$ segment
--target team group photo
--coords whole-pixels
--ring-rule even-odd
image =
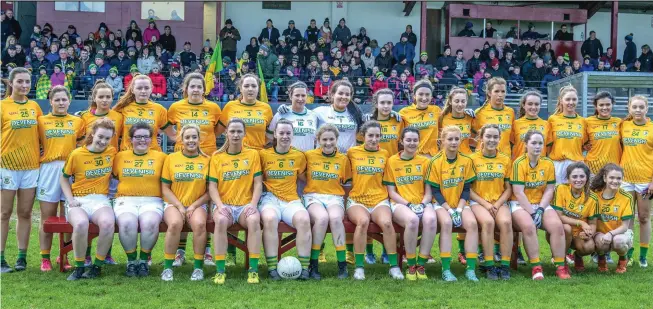
[[[0,168],[1,208],[0,305],[4,308],[131,308],[139,306],[197,308],[396,308],[430,306],[445,308],[653,308],[651,254],[653,181],[653,67],[651,2],[312,2],[278,1],[248,2],[14,2],[2,1],[2,80]]]

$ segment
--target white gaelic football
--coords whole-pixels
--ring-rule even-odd
[[[300,261],[296,257],[288,256],[283,258],[278,262],[277,267],[277,271],[281,278],[291,280],[297,279],[301,275],[302,269]]]

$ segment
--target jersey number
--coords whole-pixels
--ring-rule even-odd
[[[191,111],[191,116],[194,117],[198,117],[198,112],[196,111]]]
[[[372,165],[375,164],[375,158],[369,158],[368,161],[368,163]]]
[[[194,165],[190,164],[187,164],[185,168],[185,170],[194,170]]]

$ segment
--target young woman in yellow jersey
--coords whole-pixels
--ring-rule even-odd
[[[514,121],[512,133],[510,137],[510,142],[513,146],[512,151],[512,158],[513,160],[523,155],[526,151],[525,143],[523,141],[524,136],[528,131],[533,130],[540,131],[546,139],[548,137],[549,125],[547,121],[540,118],[539,114],[541,109],[542,97],[540,93],[536,91],[528,91],[521,97],[520,102],[519,118]],[[545,145],[548,145],[547,141],[545,139]]]
[[[206,186],[209,170],[209,157],[200,150],[201,130],[196,124],[188,124],[183,126],[179,134],[179,139],[183,144],[183,150],[168,155],[165,159],[161,176],[161,190],[164,201],[164,208],[163,219],[167,226],[165,238],[164,259],[164,269],[161,276],[162,281],[173,281],[173,275],[172,264],[175,257],[175,251],[179,243],[181,231],[185,225],[189,225],[193,233],[194,269],[191,277],[192,281],[203,280],[204,276],[203,269],[204,257],[207,235],[206,227],[207,211],[207,205],[209,198]]]
[[[263,175],[263,181],[267,192],[262,195],[259,205],[259,209],[263,226],[263,242],[269,275],[272,280],[280,280],[281,278],[276,269],[278,258],[278,249],[279,241],[278,224],[282,221],[297,230],[296,242],[298,258],[302,266],[302,270],[298,279],[303,280],[309,279],[308,267],[311,256],[311,233],[310,218],[297,193],[297,185],[299,178],[305,181],[306,159],[304,154],[291,146],[294,130],[292,122],[281,118],[274,129],[274,147],[259,151]]]
[[[550,204],[555,189],[555,169],[551,160],[541,155],[545,146],[543,133],[532,129],[526,133],[523,140],[526,146],[526,153],[518,158],[513,163],[512,174],[510,179],[513,189],[513,194],[509,203],[515,230],[522,233],[527,255],[532,266],[532,280],[543,280],[544,276],[539,255],[540,255],[537,229],[542,228],[548,233],[555,265],[557,266],[556,275],[562,279],[570,278],[568,270],[564,265],[565,257],[565,237],[562,222]]]
[[[211,169],[209,175],[209,193],[213,204],[213,218],[215,223],[214,236],[214,247],[217,272],[213,279],[216,284],[224,284],[226,278],[225,269],[225,252],[227,248],[227,229],[234,224],[238,224],[247,229],[247,244],[249,255],[248,284],[259,284],[258,265],[260,255],[261,235],[260,215],[257,208],[263,189],[261,166],[258,151],[244,146],[244,140],[246,136],[246,123],[239,118],[232,118],[226,125],[226,143],[211,157]]]
[[[513,192],[509,180],[512,170],[511,158],[497,151],[501,136],[501,132],[497,124],[485,124],[479,132],[479,150],[470,156],[473,162],[476,173],[476,180],[473,184],[470,192],[471,208],[481,227],[481,237],[484,255],[484,260],[480,270],[485,272],[488,279],[495,280],[501,279],[506,280],[510,279],[510,272],[509,265],[511,257],[513,242],[513,233],[511,215],[507,202]],[[500,243],[501,263],[499,267],[494,267],[494,245],[495,225],[500,231]]]
[[[607,272],[608,270],[606,255],[614,251],[620,256],[616,270],[617,273],[625,273],[627,269],[628,253],[633,246],[633,233],[629,226],[633,219],[633,213],[635,201],[632,195],[621,188],[624,176],[623,169],[615,164],[609,163],[600,169],[596,176],[592,180],[590,188],[597,194],[598,198],[597,212],[598,218],[597,230],[594,239],[598,255],[598,268],[599,272]]]
[[[581,272],[585,270],[583,256],[589,255],[595,251],[594,235],[596,231],[597,217],[596,219],[598,198],[594,192],[590,191],[590,172],[589,167],[582,162],[576,162],[567,167],[567,174],[568,184],[558,184],[555,189],[551,205],[557,212],[563,225],[565,231],[566,245],[566,249],[575,248],[573,258],[575,270]]]
[[[307,181],[303,193],[303,199],[313,224],[311,258],[309,270],[311,278],[319,278],[318,262],[315,256],[315,250],[319,250],[324,240],[327,228],[330,228],[338,262],[338,279],[344,279],[348,277],[346,257],[345,234],[343,222],[344,214],[344,198],[345,192],[343,185],[351,180],[351,173],[349,160],[346,155],[338,151],[339,130],[331,124],[326,124],[318,129],[316,136],[319,148],[305,152],[307,167],[306,175]]]
[[[565,86],[560,89],[557,103],[555,113],[549,117],[548,121],[550,129],[548,140],[550,147],[549,158],[553,161],[555,169],[556,183],[559,184],[568,182],[566,178],[566,170],[568,166],[575,162],[584,161],[583,151],[583,147],[588,140],[587,135],[587,127],[585,119],[576,113],[576,109],[578,101],[578,95],[576,89],[572,86]]]
[[[653,195],[653,123],[647,116],[649,105],[648,99],[643,96],[634,96],[629,99],[628,106],[629,113],[622,123],[621,132],[621,139],[623,147],[623,153],[620,163],[624,170],[624,180],[621,188],[630,193],[637,201],[637,210],[640,227],[640,252],[639,263],[641,267],[648,267],[646,258],[651,238],[651,199]],[[630,266],[632,259],[632,247],[628,255]],[[635,224],[631,221],[631,230]]]
[[[460,152],[466,155],[472,154],[472,149],[476,147],[475,142],[472,136],[472,123],[474,119],[470,115],[466,115],[465,111],[468,101],[467,92],[464,88],[453,87],[447,96],[442,113],[439,118],[439,129],[449,126],[458,126],[462,134],[461,138]]]
[[[404,121],[400,118],[393,117],[394,93],[389,89],[385,88],[377,91],[372,98],[373,106],[371,114],[369,116],[370,120],[375,120],[380,123],[382,131],[381,139],[379,143],[379,148],[387,150],[390,156],[398,153],[399,137],[405,125]],[[357,137],[357,142],[362,145],[363,142],[363,137],[359,134]]]
[[[420,132],[420,142],[418,154],[424,155],[430,158],[438,153],[438,145],[439,127],[438,122],[441,110],[438,106],[431,104],[433,98],[432,94],[434,89],[432,84],[428,81],[420,80],[413,87],[414,104],[401,109],[399,113],[406,123],[406,127],[416,127]]]
[[[597,174],[599,169],[609,163],[618,164],[621,158],[622,152],[621,140],[620,135],[621,119],[612,115],[614,104],[614,99],[609,92],[598,92],[593,99],[593,104],[595,108],[595,114],[586,119],[588,142],[585,148],[588,150],[584,161],[589,167],[592,175]]]
[[[485,101],[481,107],[476,110],[472,128],[472,133],[477,133],[486,124],[497,124],[501,131],[501,139],[499,143],[498,151],[506,155],[511,156],[511,151],[510,138],[513,133],[513,122],[515,119],[514,109],[506,106],[504,101],[506,94],[506,82],[503,78],[494,77],[488,80]]]
[[[472,160],[467,156],[459,152],[462,134],[459,128],[455,126],[449,126],[442,129],[441,136],[441,142],[442,150],[430,160],[427,172],[427,182],[431,187],[432,193],[436,203],[434,205],[440,225],[440,256],[442,260],[443,280],[449,282],[458,281],[450,270],[451,256],[451,227],[463,227],[467,233],[465,241],[466,261],[466,269],[465,276],[469,281],[479,282],[475,272],[475,268],[478,257],[478,228],[476,219],[473,212],[467,204],[470,199],[470,188],[476,177]]]
[[[226,104],[218,120],[218,124],[217,135],[221,134],[226,130],[226,126],[232,118],[239,118],[247,125],[247,133],[243,141],[244,146],[255,149],[262,149],[267,144],[266,137],[266,131],[270,122],[273,118],[273,114],[269,104],[257,100],[259,93],[259,87],[263,86],[257,76],[253,74],[246,74],[240,78],[238,85],[240,92],[240,97],[236,100],[231,101]]]
[[[153,88],[151,79],[145,75],[136,75],[113,109],[123,115],[123,130],[121,140],[120,150],[132,149],[131,140],[128,135],[131,126],[139,122],[146,122],[156,129],[156,134],[161,130],[167,135],[168,139],[174,142],[176,137],[173,127],[169,125],[167,111],[163,106],[150,100],[150,96]],[[154,150],[160,151],[162,150],[155,137],[151,142],[150,148]]]
[[[9,75],[6,95],[1,104],[1,144],[0,173],[1,203],[1,232],[2,238],[0,262],[0,270],[2,274],[14,271],[6,262],[4,254],[14,202],[16,202],[17,215],[16,234],[19,253],[15,267],[18,272],[26,269],[26,257],[31,229],[32,212],[39,173],[39,139],[37,118],[43,115],[38,103],[27,98],[31,85],[31,73],[23,68],[14,68]]]
[[[127,266],[125,275],[129,277],[145,277],[149,275],[149,268],[148,263],[152,249],[156,243],[159,235],[159,224],[162,220],[164,212],[160,181],[166,154],[155,150],[150,150],[150,143],[154,135],[154,129],[148,124],[141,122],[133,125],[128,132],[133,148],[119,152],[113,163],[113,177],[119,181],[114,206],[114,211],[119,231],[119,238],[127,257]],[[141,244],[140,259],[138,259],[137,245],[139,227]]]
[[[40,204],[42,223],[49,217],[56,216],[58,207],[61,201],[66,201],[59,183],[61,171],[69,154],[76,148],[78,143],[83,139],[85,132],[83,121],[78,117],[68,114],[68,109],[70,105],[70,94],[67,88],[63,86],[54,86],[49,93],[51,108],[51,114],[38,117],[39,137],[43,152],[40,159],[41,163],[37,189],[37,197]],[[44,232],[42,224],[39,233],[39,240],[41,252],[41,271],[52,271],[50,256],[53,234]],[[66,263],[68,261],[58,261]]]
[[[437,228],[436,214],[432,205],[432,198],[430,186],[424,181],[429,162],[428,158],[417,154],[420,139],[419,132],[416,128],[405,128],[402,132],[400,138],[403,151],[390,157],[386,165],[383,182],[386,186],[391,202],[391,208],[393,212],[393,220],[404,228],[404,242],[408,267],[406,274],[407,279],[413,281],[418,279],[423,280],[429,279],[425,273],[425,265],[429,258],[435,237]],[[419,231],[420,218],[423,226],[419,257],[416,254],[417,239]]]
[[[60,177],[60,184],[66,199],[66,218],[73,228],[72,238],[75,260],[75,269],[67,280],[76,280],[84,278],[91,279],[100,275],[102,266],[113,239],[115,223],[115,216],[108,197],[109,189],[109,181],[116,151],[110,144],[110,139],[115,135],[113,122],[106,118],[95,121],[90,133],[86,137],[85,146],[75,149],[68,157],[63,169],[63,173]],[[88,234],[89,222],[96,224],[99,228],[95,260],[86,273],[84,264],[88,241]],[[70,178],[74,179],[71,186]]]
[[[387,151],[379,147],[381,135],[381,125],[376,121],[367,121],[360,129],[364,137],[364,144],[349,149],[347,155],[351,163],[352,187],[347,202],[347,215],[350,221],[356,225],[354,236],[354,246],[356,267],[353,277],[357,280],[364,280],[364,254],[367,238],[367,231],[370,220],[380,226],[383,233],[384,245],[388,253],[390,268],[389,274],[394,279],[405,279],[400,269],[397,265],[396,236],[392,222],[392,213],[387,191],[382,182],[384,169],[389,156]]]
[[[89,110],[81,112],[81,117],[86,127],[86,135],[88,135],[92,128],[92,126],[97,120],[105,117],[113,121],[116,130],[114,135],[111,140],[111,144],[118,152],[119,148],[119,139],[122,135],[123,121],[123,115],[117,111],[110,109],[113,102],[113,88],[107,83],[102,80],[98,80],[91,90]],[[115,187],[112,183],[113,190],[115,193]]]

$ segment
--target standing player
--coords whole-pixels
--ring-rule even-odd
[[[456,126],[460,129],[462,134],[461,138],[460,152],[466,155],[471,155],[475,146],[474,140],[472,137],[472,123],[474,119],[470,115],[466,115],[465,111],[468,101],[467,92],[464,88],[453,87],[448,95],[441,116],[440,114],[439,122],[440,130],[445,127],[450,126]]]
[[[68,279],[72,281],[83,278],[92,279],[100,276],[102,266],[113,239],[115,223],[115,215],[111,207],[111,203],[108,197],[112,166],[116,151],[110,144],[110,140],[115,133],[113,122],[105,118],[96,121],[90,133],[85,139],[85,146],[75,149],[69,156],[63,168],[63,173],[60,177],[60,185],[66,199],[66,218],[73,228],[72,238],[75,260],[75,269]],[[86,273],[84,264],[87,245],[89,222],[96,224],[99,228],[95,260]],[[71,186],[71,176],[74,180]]]
[[[390,157],[387,162],[384,174],[383,183],[386,187],[391,201],[391,207],[393,214],[393,220],[404,228],[404,241],[408,268],[406,272],[406,279],[413,281],[418,279],[423,280],[429,279],[425,273],[425,265],[429,258],[437,230],[437,218],[431,202],[432,198],[430,186],[424,181],[429,161],[427,157],[416,154],[419,144],[419,131],[415,128],[406,128],[402,131],[400,139],[404,150]],[[419,257],[416,256],[416,250],[420,219],[423,225]]]
[[[273,138],[273,132],[276,125],[281,119],[286,119],[292,122],[294,131],[292,142],[292,147],[304,152],[315,149],[316,138],[316,134],[318,127],[318,118],[315,112],[305,107],[308,90],[307,85],[303,82],[296,82],[289,87],[288,91],[291,102],[290,110],[286,112],[281,111],[281,105],[269,124],[267,132],[267,138],[270,142]]]
[[[433,85],[429,81],[419,80],[413,87],[414,104],[401,109],[399,113],[406,123],[406,127],[412,127],[417,128],[420,132],[420,142],[418,154],[426,155],[429,159],[438,153],[438,145],[439,127],[438,122],[441,111],[439,107],[431,104],[432,102]]]
[[[427,172],[427,183],[431,186],[434,198],[437,203],[434,207],[438,213],[438,217],[449,217],[453,227],[463,227],[467,234],[465,244],[467,265],[465,275],[467,279],[474,282],[478,281],[475,271],[476,264],[478,257],[478,228],[476,219],[473,212],[467,204],[470,199],[470,191],[471,185],[476,179],[472,160],[459,152],[462,134],[459,128],[454,126],[442,128],[441,137],[442,150],[431,159]],[[442,234],[440,240],[442,265],[443,271],[442,276],[443,280],[448,282],[457,281],[457,279],[450,270],[451,254],[451,241],[449,237],[452,226],[440,220],[440,229]],[[437,211],[441,208],[447,212]]]
[[[307,181],[303,193],[303,199],[313,224],[312,231],[312,242],[309,272],[311,278],[316,279],[321,278],[318,268],[318,258],[314,255],[318,255],[328,227],[332,235],[338,263],[338,279],[344,279],[348,277],[346,257],[345,234],[343,222],[344,214],[344,198],[345,192],[343,185],[351,180],[351,172],[349,160],[345,154],[339,152],[337,147],[339,132],[335,126],[325,123],[317,132],[317,140],[320,147],[306,152],[307,168],[306,175]]]
[[[373,103],[372,113],[369,116],[370,120],[374,120],[380,123],[382,132],[379,144],[380,149],[385,149],[391,156],[398,153],[399,138],[404,126],[404,121],[400,118],[393,117],[393,111],[394,93],[389,89],[385,88],[379,90],[374,94],[372,99]],[[358,134],[358,144],[363,144],[363,136]]]
[[[557,184],[567,183],[566,172],[568,166],[575,162],[581,162],[584,160],[583,153],[583,146],[588,141],[587,134],[587,125],[585,119],[576,113],[578,98],[577,90],[571,86],[566,86],[561,88],[559,94],[555,112],[548,120],[550,128],[548,140],[550,147],[549,157],[553,161],[555,168],[555,175]]]
[[[513,171],[510,157],[498,152],[497,148],[500,142],[501,132],[497,124],[485,124],[479,132],[479,150],[470,156],[473,162],[477,178],[473,184],[470,193],[471,201],[470,206],[481,226],[481,237],[484,253],[484,259],[481,270],[485,272],[488,279],[496,280],[500,277],[504,280],[510,279],[510,271],[509,266],[513,243],[513,233],[511,215],[507,202],[513,192],[508,180]],[[493,262],[495,226],[500,230],[500,243],[501,263],[499,268],[495,267]]]
[[[526,133],[531,130],[535,130],[541,132],[545,138],[549,136],[549,130],[550,130],[548,122],[539,117],[540,109],[541,109],[542,97],[540,93],[536,91],[528,91],[521,97],[520,102],[519,118],[514,121],[512,133],[510,137],[510,142],[513,146],[512,151],[512,158],[513,160],[523,155],[526,151],[526,147],[523,139]],[[545,139],[545,145],[549,144]]]
[[[589,167],[582,162],[575,162],[568,167],[566,173],[569,180],[569,184],[558,184],[555,189],[551,205],[557,212],[563,225],[565,231],[566,249],[575,248],[574,259],[574,266],[577,272],[585,271],[583,257],[595,251],[594,235],[596,231],[596,219],[598,198],[594,192],[590,191],[590,172]]]
[[[506,82],[503,78],[493,77],[488,81],[485,101],[483,105],[476,111],[476,115],[472,126],[472,133],[478,133],[482,127],[487,124],[494,124],[498,125],[501,132],[501,138],[498,147],[498,151],[510,157],[511,153],[510,137],[513,133],[513,122],[515,118],[513,109],[505,105],[506,87]]]
[[[600,169],[593,179],[591,185],[591,189],[598,195],[598,221],[597,230],[594,238],[596,246],[596,250],[599,255],[598,260],[598,268],[599,272],[608,272],[606,256],[612,251],[618,253],[619,259],[616,271],[618,273],[625,273],[627,269],[627,264],[628,260],[627,255],[629,250],[633,245],[633,233],[629,226],[633,218],[634,200],[631,194],[621,189],[622,181],[624,175],[622,168],[615,164],[610,163]]]
[[[310,218],[297,193],[297,184],[299,179],[305,179],[306,163],[305,155],[300,151],[291,147],[293,136],[293,123],[285,119],[281,119],[274,128],[274,147],[259,151],[262,168],[263,177],[266,193],[262,195],[259,205],[259,209],[263,226],[263,242],[269,275],[272,280],[280,280],[281,278],[276,269],[278,258],[279,235],[278,230],[278,224],[282,221],[297,230],[296,240],[298,257],[302,267],[302,271],[299,280],[309,280],[309,273],[308,269],[311,251],[311,233]]]
[[[248,284],[259,284],[258,267],[261,241],[260,216],[257,208],[263,189],[261,166],[258,152],[253,149],[244,147],[244,141],[246,137],[246,123],[239,118],[233,118],[226,124],[226,143],[211,157],[211,170],[209,176],[209,193],[213,204],[213,218],[215,223],[214,236],[214,246],[217,272],[213,279],[216,284],[224,284],[226,279],[225,268],[225,252],[227,248],[227,228],[237,223],[248,230],[247,243],[249,254]],[[240,81],[248,85],[248,81]],[[250,76],[247,80],[254,80]]]
[[[640,248],[639,265],[644,268],[648,266],[646,258],[651,237],[651,199],[653,195],[653,123],[647,116],[649,105],[648,99],[643,96],[634,96],[629,99],[628,106],[629,113],[622,124],[621,133],[621,138],[623,146],[623,153],[620,164],[623,168],[625,175],[622,188],[633,196],[637,201],[637,209],[640,226]],[[628,255],[630,265],[632,258],[633,249],[631,248]],[[631,221],[631,230],[635,224]]]
[[[586,148],[589,148],[584,161],[589,167],[592,175],[596,175],[599,169],[609,163],[618,164],[621,158],[622,152],[621,140],[620,135],[621,119],[612,115],[614,104],[614,100],[612,96],[609,92],[598,92],[593,99],[593,104],[595,108],[595,114],[586,119],[587,126],[586,126],[588,141]]]
[[[52,110],[50,114],[38,117],[39,138],[43,151],[40,160],[41,164],[39,172],[37,195],[40,206],[42,224],[48,217],[56,216],[58,207],[61,201],[65,201],[59,180],[63,166],[70,153],[76,148],[78,143],[84,138],[85,130],[82,118],[67,114],[70,103],[70,94],[67,88],[62,86],[54,86],[49,93],[49,97]],[[53,234],[43,232],[43,223],[39,230],[39,235],[41,254],[41,271],[50,271],[52,267],[50,259],[50,252],[52,245]],[[67,261],[58,261],[62,263],[67,263]]]
[[[1,101],[1,125],[2,131],[0,167],[1,209],[1,238],[0,269],[1,273],[8,273],[13,271],[6,261],[4,254],[9,230],[9,225],[15,201],[18,219],[17,221],[16,234],[19,254],[14,269],[21,272],[26,269],[27,262],[26,258],[31,228],[32,212],[39,173],[39,139],[37,118],[43,115],[38,103],[27,98],[31,85],[31,73],[23,68],[14,68],[9,75],[6,93],[7,97]]]
[[[329,92],[329,96],[332,105],[316,107],[313,111],[319,118],[318,128],[325,124],[333,124],[339,131],[338,146],[338,150],[344,154],[352,147],[356,146],[356,135],[363,121],[361,112],[356,104],[352,102],[353,90],[352,84],[347,81],[341,80],[334,82]]]
[[[532,266],[532,280],[540,280],[544,278],[540,259],[539,245],[537,233],[537,228],[543,228],[549,235],[551,249],[555,264],[557,268],[556,275],[561,279],[570,279],[569,270],[564,266],[565,256],[565,239],[564,230],[560,219],[550,204],[555,189],[555,169],[551,160],[541,155],[544,148],[544,137],[542,133],[532,129],[524,137],[524,142],[526,146],[526,153],[518,158],[513,163],[513,170],[510,181],[513,188],[513,194],[509,203],[514,224],[518,231],[522,233],[529,261]]]
[[[159,235],[159,225],[163,217],[164,212],[161,189],[161,178],[163,166],[166,157],[164,153],[149,149],[154,133],[153,127],[142,122],[133,125],[128,134],[131,139],[132,149],[119,152],[114,160],[112,173],[115,179],[119,180],[114,207],[115,216],[119,229],[119,238],[127,257],[127,266],[125,275],[129,277],[145,277],[149,275],[148,261],[151,255],[151,251],[156,243]],[[141,242],[140,259],[137,260],[137,245],[139,228]]]
[[[111,109],[111,105],[113,101],[113,90],[109,84],[98,79],[91,91],[90,100],[90,105],[87,111],[82,112],[81,117],[86,127],[86,136],[88,136],[91,130],[93,125],[97,120],[105,117],[111,120],[114,124],[116,133],[111,140],[111,144],[117,151],[119,148],[119,139],[122,135],[123,121],[123,114]],[[115,185],[112,184],[112,187],[115,193]]]
[[[168,227],[165,237],[164,260],[164,269],[161,276],[162,281],[173,281],[172,265],[175,257],[175,250],[178,245],[181,231],[185,225],[189,225],[193,233],[194,269],[191,277],[192,281],[203,280],[204,276],[203,270],[204,254],[207,234],[206,230],[207,208],[209,197],[206,186],[207,178],[209,171],[209,158],[200,150],[201,138],[201,130],[197,125],[189,124],[183,126],[179,134],[183,146],[182,150],[169,155],[165,159],[161,176],[161,190],[164,200],[164,221]]]

